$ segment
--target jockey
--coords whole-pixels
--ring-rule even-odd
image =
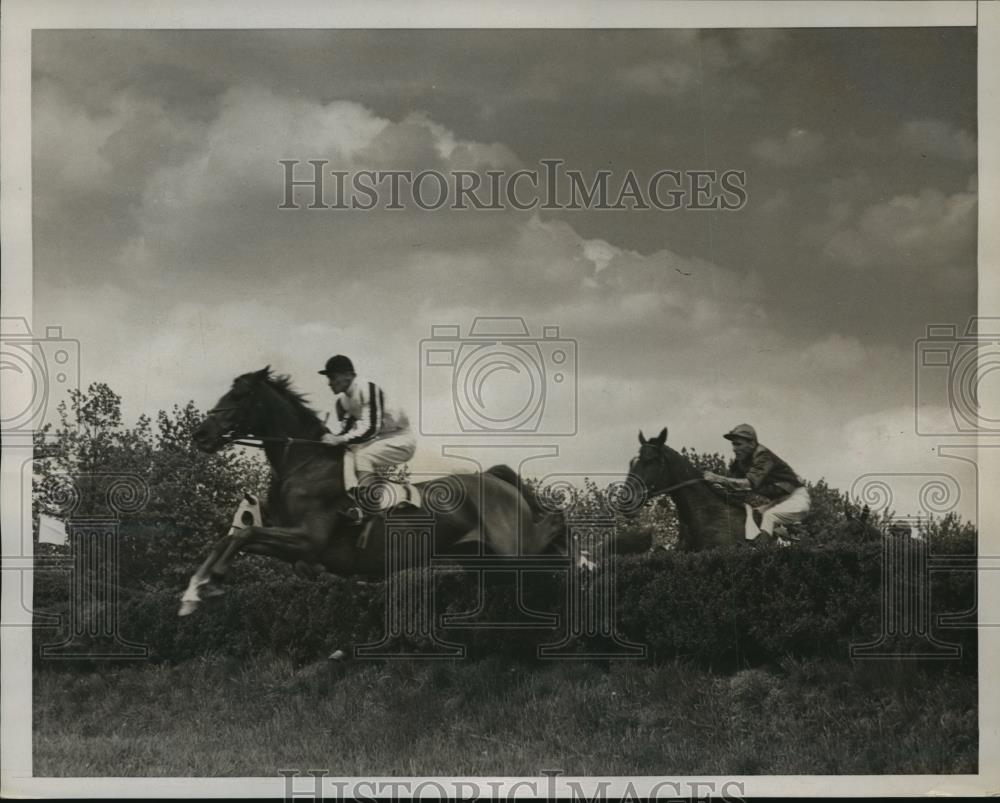
[[[749,424],[740,424],[723,436],[732,442],[735,457],[729,469],[729,476],[721,476],[708,471],[703,474],[706,480],[739,490],[749,490],[767,498],[770,503],[761,508],[762,518],[759,530],[748,505],[745,538],[753,542],[762,532],[773,538],[775,525],[785,525],[800,521],[809,513],[811,502],[805,483],[786,462],[758,442],[756,431]]]
[[[405,412],[386,404],[384,391],[375,383],[358,379],[352,361],[344,355],[334,355],[319,373],[328,377],[328,384],[336,397],[336,413],[339,424],[338,431],[325,434],[321,440],[328,445],[345,445],[345,489],[352,494],[356,503],[346,512],[358,524],[365,518],[357,489],[379,469],[404,463],[414,455],[416,443]],[[386,509],[399,502],[420,506],[415,487],[380,481],[374,500],[380,509]]]

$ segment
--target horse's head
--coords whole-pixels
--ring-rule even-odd
[[[665,426],[655,438],[646,439],[639,429],[639,454],[633,457],[628,467],[628,478],[626,482],[635,486],[634,491],[637,497],[645,502],[649,496],[671,484],[667,450],[667,429]]]
[[[217,451],[232,439],[253,434],[264,434],[264,395],[270,375],[270,365],[261,370],[241,375],[235,379],[230,390],[222,396],[204,420],[194,431],[193,438],[196,447],[205,452],[212,453]]]

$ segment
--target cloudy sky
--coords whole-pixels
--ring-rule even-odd
[[[207,409],[237,374],[269,364],[291,376],[322,410],[331,398],[316,370],[331,353],[345,352],[418,420],[442,430],[453,414],[447,370],[420,384],[420,343],[438,323],[467,327],[476,316],[523,316],[534,334],[551,325],[577,344],[578,434],[553,438],[562,456],[531,471],[622,472],[636,445],[636,432],[669,426],[671,444],[725,451],[721,433],[746,420],[802,474],[847,488],[865,472],[963,472],[934,453],[939,441],[914,436],[914,343],[931,323],[964,323],[976,311],[976,48],[974,28],[703,31],[35,31],[33,41],[34,320],[36,328],[57,324],[81,342],[83,382],[105,381],[121,394],[129,417],[192,400]],[[748,202],[739,211],[404,211],[278,210],[283,194],[281,159],[327,159],[332,169],[517,170],[552,157],[589,176],[602,169],[648,177],[660,170],[745,170]],[[440,445],[462,439],[422,437],[415,468],[440,468]],[[520,391],[499,374],[486,389],[488,406]],[[932,381],[922,415],[950,426]]]

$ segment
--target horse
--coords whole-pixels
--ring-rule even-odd
[[[358,525],[345,512],[354,502],[345,490],[343,465],[346,446],[321,443],[326,426],[284,375],[274,375],[268,365],[262,370],[240,375],[192,433],[195,447],[210,454],[233,442],[260,441],[273,473],[264,510],[269,523],[238,528],[219,540],[187,585],[179,615],[192,614],[204,596],[216,596],[233,557],[240,552],[268,555],[291,563],[300,576],[314,577],[323,570],[342,576],[384,577],[386,570],[387,531],[385,515],[379,514]],[[424,503],[423,515],[433,515],[433,547],[435,555],[474,554],[517,556],[556,553],[565,547],[565,525],[559,513],[546,513],[515,471],[506,466],[495,466],[479,474],[454,474],[416,484]],[[420,559],[416,550],[402,549],[409,557],[392,562],[394,571]]]
[[[633,484],[635,493],[647,503],[655,495],[668,494],[676,506],[679,523],[678,548],[685,551],[696,551],[718,547],[747,544],[745,533],[746,509],[744,505],[745,495],[716,489],[703,479],[702,472],[693,466],[687,458],[666,445],[668,429],[664,428],[656,437],[648,440],[639,432],[640,451],[631,461],[627,481]],[[762,546],[772,540],[763,532],[756,540]]]

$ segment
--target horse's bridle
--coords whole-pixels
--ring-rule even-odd
[[[672,492],[681,488],[705,482],[704,477],[699,477],[688,479],[663,488],[652,490],[647,490],[646,499],[650,501],[655,498]],[[667,463],[666,455],[662,447],[656,447],[657,458],[656,459],[659,466],[661,475]],[[633,461],[642,461],[638,455]]]
[[[239,434],[232,430],[231,432],[222,436],[226,445],[240,445],[255,448],[264,448],[267,443],[279,443],[284,444],[282,459],[283,464],[287,461],[292,444],[306,444],[323,445],[323,441],[319,440],[286,437],[268,436],[259,436],[248,433]],[[281,480],[286,480],[312,461],[321,452],[317,449],[314,454],[309,457],[283,476]],[[211,416],[221,412],[229,412],[240,408],[234,406],[212,408],[206,413]]]

